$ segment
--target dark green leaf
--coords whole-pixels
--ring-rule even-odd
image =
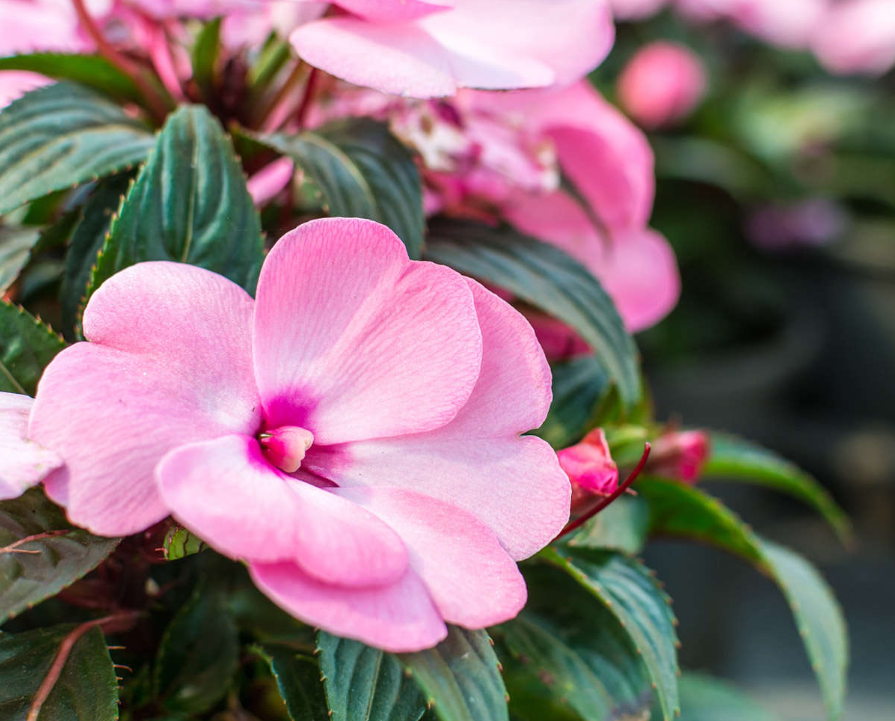
[[[81,529],[74,529],[67,523],[61,510],[50,502],[39,489],[32,489],[19,498],[0,503],[0,625],[21,612],[50,597],[91,571],[116,548],[118,539],[96,537]],[[38,537],[34,540],[25,541],[28,537]],[[14,543],[16,548],[7,551]]]
[[[31,251],[40,238],[40,232],[38,228],[30,227],[22,227],[0,226],[0,297],[13,284],[28,261]]]
[[[247,75],[247,82],[251,99],[257,102],[258,98],[288,61],[292,54],[290,44],[280,38],[273,32],[268,38],[263,47],[256,62],[249,69]]]
[[[193,597],[178,613],[167,628],[160,644],[154,674],[154,688],[166,708],[174,712],[203,713],[224,696],[238,665],[239,646],[237,628],[220,593],[213,589],[200,586]]]
[[[0,391],[34,395],[38,380],[44,369],[54,356],[65,347],[65,342],[47,326],[21,308],[12,304],[0,301]]]
[[[650,508],[640,497],[621,496],[570,536],[565,543],[574,547],[619,550],[633,555],[642,551],[649,533],[650,517]]]
[[[193,79],[205,97],[210,98],[216,84],[217,67],[221,46],[221,31],[222,17],[217,17],[205,24],[199,33],[192,49],[192,57]]]
[[[676,647],[678,642],[670,600],[653,579],[648,569],[634,559],[615,552],[573,547],[549,547],[537,557],[564,570],[584,588],[595,595],[611,612],[625,630],[643,661],[653,683],[663,711],[661,718],[670,721],[679,710],[677,682],[678,667]]]
[[[841,718],[847,681],[848,643],[845,623],[840,609],[831,591],[811,565],[796,554],[759,537],[731,511],[718,501],[699,490],[677,482],[645,477],[637,482],[638,494],[649,502],[651,509],[651,531],[661,535],[689,538],[717,546],[749,561],[773,579],[783,591],[788,600],[820,686],[829,717],[832,721]]]
[[[411,258],[419,258],[422,249],[424,226],[421,179],[412,155],[408,149],[392,135],[387,126],[367,118],[355,118],[329,124],[315,131],[293,135],[277,134],[252,136],[257,140],[293,160],[322,193],[329,213],[334,216],[369,218],[389,226],[404,242]]]
[[[247,189],[244,173],[234,153],[231,142],[218,121],[202,106],[183,106],[169,118],[158,137],[157,143],[127,196],[119,215],[113,220],[91,280],[91,289],[95,289],[114,273],[135,263],[151,260],[171,260],[198,265],[226,276],[253,292],[263,258],[263,245],[259,218]]]
[[[41,52],[0,58],[0,70],[19,70],[35,72],[59,80],[68,80],[93,89],[116,98],[134,101],[140,101],[142,95],[131,77],[103,56]]]
[[[57,190],[67,189],[83,182],[110,174],[143,161],[155,139],[140,122],[127,115],[122,109],[101,95],[80,86],[66,83],[59,83],[30,92],[0,112],[0,214],[6,213],[18,206]]]
[[[66,637],[82,631],[74,642],[58,677],[40,709],[38,721],[118,721],[116,676],[105,640],[99,628],[94,626],[87,630],[71,625],[37,629],[14,635],[6,634],[0,635],[0,719],[7,721],[20,721],[24,720]]]
[[[425,700],[413,680],[406,674],[399,660],[393,655],[353,640],[343,639],[319,630],[318,641],[320,668],[323,674],[327,700],[334,721],[418,721],[426,711]]]
[[[642,662],[625,631],[603,603],[559,568],[543,563],[525,569],[530,594],[527,608],[515,619],[496,628],[494,632],[508,651],[503,656],[513,715],[526,721],[581,719],[585,721],[606,721],[610,719],[627,719],[646,720],[651,696],[651,685]]]
[[[321,671],[315,659],[286,648],[275,646],[254,649],[268,662],[292,721],[328,721],[329,716],[321,678]]]
[[[74,230],[65,262],[65,267],[60,295],[64,332],[68,338],[75,340],[78,336],[77,330],[89,283],[98,254],[104,243],[113,215],[119,210],[131,178],[123,174],[106,180],[97,185],[83,209],[78,223]]]
[[[680,721],[776,721],[776,717],[761,708],[746,696],[728,684],[704,674],[684,673],[679,681],[682,711]]]
[[[552,366],[552,382],[553,398],[549,413],[537,434],[556,448],[562,448],[577,442],[592,426],[592,422],[601,400],[609,390],[610,382],[602,366],[595,356],[585,356]]]
[[[638,373],[636,348],[611,300],[598,281],[580,264],[558,248],[518,233],[508,228],[497,229],[469,222],[444,220],[431,224],[427,248],[427,257],[464,273],[501,287],[573,327],[596,352],[596,356],[618,388],[621,396],[627,406],[633,406],[641,397],[641,385]]]
[[[739,438],[713,432],[711,439],[711,453],[703,471],[703,476],[721,479],[753,483],[787,493],[814,507],[831,525],[844,543],[849,544],[853,541],[853,531],[847,515],[835,502],[827,491],[811,476],[775,453],[756,444]]]
[[[400,658],[425,696],[427,703],[433,705],[437,717],[442,721],[508,721],[506,690],[499,669],[499,663],[490,638],[484,630],[472,631],[450,625],[447,638],[432,649],[410,654],[401,654]]]

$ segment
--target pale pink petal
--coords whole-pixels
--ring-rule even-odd
[[[49,78],[35,73],[23,71],[0,71],[0,109],[2,109],[25,94],[25,93],[52,82]]]
[[[437,428],[451,420],[468,399],[481,368],[481,334],[472,295],[464,278],[446,267],[408,260],[404,245],[388,228],[372,221],[336,218],[308,222],[283,237],[271,251],[261,273],[257,294],[254,333],[255,372],[270,429],[289,424],[311,430],[317,445],[388,436]]]
[[[323,18],[302,26],[292,33],[290,40],[298,53],[305,61],[351,83],[371,87],[390,94],[423,98],[453,95],[459,86],[469,85],[492,88],[538,86],[549,84],[554,78],[553,72],[540,61],[522,56],[505,56],[489,44],[476,44],[472,52],[461,53],[447,48],[417,23],[391,24],[376,24],[349,17]]]
[[[329,492],[291,478],[268,463],[254,438],[243,436],[226,436],[213,440],[189,445],[173,450],[158,465],[156,473],[162,497],[177,519],[220,552],[232,557],[266,562],[287,561],[299,564],[307,574],[323,582],[347,586],[365,586],[391,583],[402,576],[407,566],[407,551],[398,535],[374,515],[355,504]]]
[[[578,260],[598,278],[615,303],[629,332],[637,332],[657,323],[675,307],[680,291],[680,279],[673,251],[663,236],[649,229],[617,233],[610,242],[600,238],[586,214],[570,196],[559,192],[543,196],[526,195],[518,198],[506,211],[507,219],[521,231],[556,245]]]
[[[568,519],[570,485],[549,445],[535,437],[516,438],[517,434],[541,425],[551,401],[549,369],[531,327],[514,309],[472,280],[484,346],[481,376],[466,406],[451,423],[435,431],[396,438],[347,444],[326,454],[312,448],[305,460],[304,467],[318,472],[341,486],[402,486],[452,504],[475,515],[491,529],[514,559],[525,558],[540,549],[557,534]]]
[[[411,567],[424,582],[440,614],[446,622],[470,628],[482,628],[506,621],[515,616],[525,604],[527,593],[524,581],[515,563],[509,556],[491,530],[472,514],[455,506],[415,491],[401,488],[353,488],[337,489],[333,492],[366,508],[391,526],[399,534],[409,550]]]
[[[815,27],[811,45],[822,65],[831,72],[839,74],[862,73],[882,75],[895,65],[895,5],[889,0],[846,0],[829,9]]]
[[[43,447],[27,438],[28,417],[34,400],[26,395],[0,392],[0,500],[16,498],[30,487],[37,484],[52,471],[62,465],[62,461],[53,451]]]
[[[71,521],[103,535],[122,535],[138,532],[169,514],[157,491],[153,474],[156,463],[169,451],[181,445],[232,433],[254,434],[260,426],[260,403],[253,383],[250,344],[252,300],[242,289],[221,276],[196,267],[166,262],[138,263],[111,278],[92,296],[84,315],[84,333],[91,343],[78,343],[59,354],[48,366],[39,385],[29,427],[30,438],[58,452],[67,465],[45,482],[48,496],[66,506]]]
[[[281,562],[272,564],[250,563],[249,570],[257,587],[285,610],[306,623],[340,636],[355,639],[390,652],[412,652],[432,647],[447,636],[447,630],[423,583],[410,568],[399,581],[389,585],[364,588],[352,588],[323,584],[304,574],[298,566]]]
[[[288,186],[294,176],[294,163],[290,158],[284,157],[271,162],[248,179],[247,186],[250,194],[256,206],[260,207],[265,205],[269,202],[281,191]]]
[[[449,10],[454,4],[453,0],[338,0],[336,4],[345,9],[368,20],[386,23],[413,20],[435,12]]]

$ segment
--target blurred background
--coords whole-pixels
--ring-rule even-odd
[[[694,2],[654,12],[658,2],[618,2],[620,21],[615,49],[593,77],[595,84],[647,130],[656,155],[657,197],[651,225],[667,236],[679,258],[683,292],[678,306],[663,322],[638,337],[660,418],[676,415],[687,427],[704,426],[743,435],[774,449],[815,475],[851,514],[858,532],[858,548],[847,552],[815,513],[785,498],[754,488],[705,484],[764,534],[797,548],[821,567],[842,603],[851,628],[852,658],[848,721],[895,720],[895,370],[895,120],[895,1],[838,4],[874,6],[857,20],[843,15],[809,18],[810,2]],[[786,720],[815,721],[825,714],[784,598],[772,584],[735,559],[693,545],[653,544],[647,558],[674,597],[681,624],[682,666],[707,670],[736,682]]]

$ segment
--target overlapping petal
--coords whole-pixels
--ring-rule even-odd
[[[52,471],[60,467],[62,462],[55,452],[42,446],[27,438],[28,417],[34,400],[28,396],[19,394],[0,392],[0,500],[16,498],[30,487],[40,482]]]

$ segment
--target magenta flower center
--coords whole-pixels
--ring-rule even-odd
[[[308,449],[312,446],[314,439],[312,432],[297,426],[283,426],[276,429],[262,432],[259,436],[259,441],[268,460],[275,466],[288,473],[293,473],[299,469]]]

